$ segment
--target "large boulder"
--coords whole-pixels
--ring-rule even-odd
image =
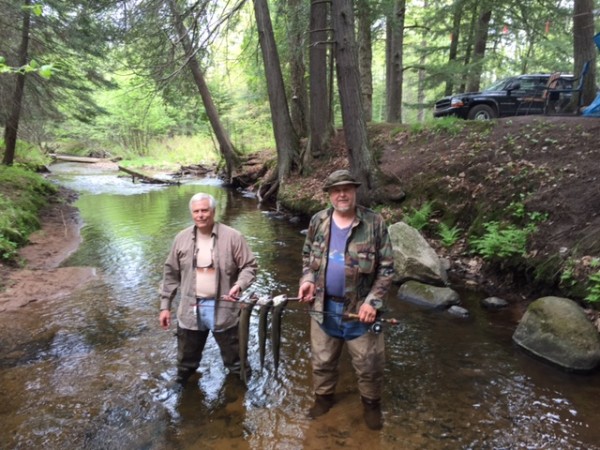
[[[590,371],[600,364],[600,336],[581,308],[574,301],[564,298],[548,296],[538,299],[530,304],[513,335],[514,342],[535,355],[551,362],[568,370],[585,372]]]
[[[402,283],[407,280],[416,280],[425,283],[440,286],[444,286],[448,284],[447,270],[441,259],[417,230],[403,222],[398,222],[391,225],[388,229],[393,248],[395,270],[394,281],[398,283]]]
[[[399,299],[424,307],[432,309],[446,309],[453,305],[458,305],[460,302],[460,298],[457,292],[447,287],[437,287],[411,280],[403,284],[399,289],[397,295]]]

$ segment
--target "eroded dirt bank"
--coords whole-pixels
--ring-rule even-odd
[[[0,311],[16,311],[34,302],[56,299],[67,295],[98,276],[95,267],[58,267],[61,263],[77,249],[81,241],[80,230],[82,224],[76,208],[71,205],[75,194],[61,190],[59,198],[53,199],[40,213],[42,228],[30,236],[30,244],[20,250],[19,255],[22,261],[22,268],[1,266],[1,284],[5,287],[0,293]]]

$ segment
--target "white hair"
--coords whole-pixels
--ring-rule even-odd
[[[217,206],[217,202],[213,196],[209,194],[205,193],[197,193],[191,197],[189,204],[190,212],[192,209],[192,203],[203,200],[208,200],[209,202],[209,206],[211,210],[215,211]]]

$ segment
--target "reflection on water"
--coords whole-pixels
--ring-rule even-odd
[[[296,295],[303,238],[300,227],[258,208],[254,199],[222,188],[212,180],[175,187],[132,185],[130,180],[84,166],[80,175],[72,175],[73,166],[61,166],[59,181],[82,192],[77,205],[84,221],[82,247],[64,265],[97,266],[102,278],[66,299],[51,303],[28,306],[27,313],[7,313],[0,317],[1,448],[180,449],[321,449],[326,448],[443,449],[599,449],[600,435],[596,425],[600,418],[596,403],[600,389],[600,377],[567,374],[530,358],[512,345],[511,335],[516,325],[510,311],[490,312],[479,309],[477,294],[463,293],[463,303],[472,312],[471,319],[459,320],[442,313],[425,311],[395,300],[395,292],[389,295],[390,316],[400,320],[400,325],[386,328],[387,357],[384,408],[385,426],[381,432],[371,432],[364,426],[353,371],[347,354],[342,359],[336,406],[325,416],[312,422],[304,414],[312,400],[309,360],[308,317],[302,306],[290,303],[283,317],[281,364],[275,376],[268,342],[265,368],[259,366],[256,316],[252,316],[249,357],[253,373],[247,391],[235,377],[226,376],[214,339],[209,339],[198,375],[181,394],[167,388],[173,376],[176,346],[173,330],[165,333],[158,325],[158,287],[163,263],[175,233],[190,223],[187,203],[194,192],[209,192],[219,200],[219,218],[244,233],[259,260],[260,272],[254,289],[259,293]]]

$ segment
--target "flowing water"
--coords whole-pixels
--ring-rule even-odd
[[[439,312],[426,311],[398,301],[393,291],[388,298],[389,317],[398,318],[400,326],[385,325],[387,352],[383,430],[374,433],[365,427],[353,372],[347,354],[343,354],[336,406],[317,421],[306,419],[305,412],[312,402],[309,355],[308,317],[303,307],[290,303],[283,316],[281,361],[278,373],[274,373],[268,346],[265,367],[260,368],[257,339],[257,317],[252,316],[249,358],[254,373],[247,389],[225,372],[215,342],[210,338],[196,379],[180,394],[167,387],[175,372],[176,341],[172,331],[163,331],[158,324],[158,286],[164,261],[175,233],[191,223],[187,204],[192,194],[201,191],[214,195],[219,203],[218,219],[242,231],[259,260],[260,270],[254,289],[258,294],[296,294],[300,268],[301,232],[307,221],[296,224],[261,209],[253,197],[225,189],[211,179],[170,187],[133,184],[127,179],[87,166],[62,164],[52,167],[57,181],[80,192],[77,204],[84,222],[81,247],[63,266],[95,266],[101,275],[97,281],[61,300],[28,305],[26,313],[0,315],[1,341],[14,344],[0,353],[0,448],[38,449],[332,449],[342,447],[353,449],[600,449],[600,375],[571,375],[534,359],[517,349],[510,340],[519,315],[510,310],[491,312],[480,309],[478,293],[462,293],[463,305],[471,311],[471,317],[463,321]]]

